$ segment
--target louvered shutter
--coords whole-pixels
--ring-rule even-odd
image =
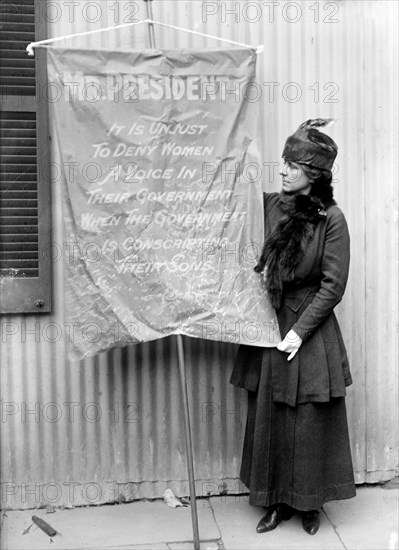
[[[30,42],[46,37],[42,21],[35,21],[35,0],[15,0],[0,3],[0,158],[1,163],[0,172],[0,313],[16,313],[49,312],[51,307],[50,276],[51,269],[50,254],[50,193],[48,177],[49,150],[48,133],[48,111],[46,103],[37,91],[43,90],[46,82],[45,53],[37,49],[34,57],[27,56],[26,47]]]

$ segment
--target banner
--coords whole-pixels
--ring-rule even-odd
[[[63,254],[66,277],[66,313],[71,343],[77,357],[84,357],[112,347],[152,340],[178,333],[200,338],[261,346],[275,346],[279,341],[277,321],[259,277],[253,270],[263,243],[263,215],[261,182],[255,141],[258,112],[257,86],[255,82],[256,52],[250,49],[110,51],[48,48],[48,95],[51,104],[61,162],[52,168],[62,182],[66,241],[52,245]]]

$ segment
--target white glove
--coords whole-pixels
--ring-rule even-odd
[[[295,356],[299,349],[303,341],[296,333],[294,330],[290,330],[285,337],[284,340],[277,345],[277,350],[284,352],[289,353],[287,360],[290,361]]]

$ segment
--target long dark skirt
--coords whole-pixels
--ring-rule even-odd
[[[333,398],[330,402],[301,404],[294,407],[272,401],[271,373],[267,361],[263,361],[262,370],[258,392],[248,392],[248,414],[240,478],[250,491],[250,504],[262,506],[284,503],[302,511],[318,509],[327,501],[351,498],[356,495],[348,431],[345,398]]]

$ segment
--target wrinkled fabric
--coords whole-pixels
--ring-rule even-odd
[[[71,358],[82,358],[113,347],[153,340],[176,334],[227,342],[275,347],[279,339],[276,315],[254,270],[257,243],[262,243],[263,231],[261,182],[252,166],[259,166],[256,135],[257,102],[247,100],[256,75],[256,51],[248,48],[216,49],[119,51],[48,47],[50,89],[57,99],[51,103],[60,162],[58,193],[62,193],[65,224],[65,243],[56,243],[64,256],[66,321],[73,329],[68,348]]]

